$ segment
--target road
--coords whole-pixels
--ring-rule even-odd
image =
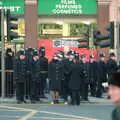
[[[106,99],[101,99],[93,98],[89,101],[91,102],[83,102],[79,105],[81,106],[64,105],[63,103],[59,104],[52,105],[48,103],[30,104],[31,103],[25,104],[7,103],[1,103],[0,106],[0,120],[110,120],[110,116],[111,112],[114,107],[114,106],[110,101]]]

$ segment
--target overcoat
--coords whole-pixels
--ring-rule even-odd
[[[64,78],[64,69],[63,62],[61,61],[56,60],[52,60],[49,64],[48,71],[48,77],[50,80],[50,90],[57,91],[61,91],[61,86],[62,88],[61,83]]]

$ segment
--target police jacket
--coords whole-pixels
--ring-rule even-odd
[[[108,76],[110,76],[114,73],[117,72],[118,68],[117,63],[115,60],[109,59],[107,62],[107,70]]]
[[[6,54],[5,61],[5,69],[9,70],[13,70],[13,61],[14,57],[8,54]]]
[[[95,61],[91,62],[88,62],[88,68],[87,72],[89,81],[91,83],[96,83],[97,77],[97,65]]]
[[[39,60],[34,61],[34,59],[31,65],[31,71],[32,77],[32,81],[39,82],[40,82],[40,64]]]
[[[15,59],[14,62],[14,80],[16,80],[16,82],[21,83],[23,83],[25,80],[27,68],[26,60],[25,59],[21,60],[18,58],[19,59]]]
[[[71,66],[71,72],[70,73],[71,75],[69,83],[69,88],[72,90],[80,90],[81,82],[83,78],[84,75],[83,70],[83,69],[80,63],[79,62],[77,63],[73,63]]]
[[[42,56],[41,56],[39,60],[40,62],[40,74],[45,75],[47,78],[48,76],[48,59],[46,57]]]
[[[50,89],[52,90],[56,90],[61,91],[61,83],[64,78],[64,69],[63,62],[61,61],[56,60],[52,60],[49,64],[48,71],[48,78],[49,78],[51,83],[50,84]]]
[[[100,82],[107,82],[107,66],[105,62],[100,60],[97,62],[97,81]]]

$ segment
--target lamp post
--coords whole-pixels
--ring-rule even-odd
[[[1,22],[0,20],[1,24],[1,73],[2,87],[2,98],[6,97],[5,96],[5,42],[4,29],[4,11],[5,13],[4,9],[1,9]]]

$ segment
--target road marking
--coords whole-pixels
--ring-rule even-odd
[[[33,117],[36,113],[42,113],[56,115],[67,117],[71,117],[72,120],[77,120],[75,119],[84,120],[96,120],[98,119],[85,117],[74,115],[72,115],[60,113],[45,111],[41,111],[30,109],[16,107],[2,106],[0,106],[0,108],[9,109],[15,110],[19,110],[22,111],[20,110],[25,111],[30,112],[30,113],[18,119],[19,120],[28,120],[28,119]]]
[[[14,107],[4,106],[0,106],[0,108],[9,109],[13,109],[18,110],[22,111],[20,110],[31,112],[26,115],[18,119],[19,120],[26,120],[30,118],[35,115],[35,114],[39,111],[30,109],[20,108]]]
[[[1,117],[4,118],[20,118],[22,116],[17,116],[13,115],[15,116],[11,115],[0,115],[0,119]]]
[[[34,110],[28,114],[24,116],[17,120],[27,120],[28,119],[33,117],[31,116],[33,116],[39,111]]]
[[[58,115],[66,117],[71,117],[77,119],[92,120],[96,120],[97,119],[85,117],[73,115],[66,114],[60,113],[51,112],[47,111],[39,111],[40,113],[44,113],[49,114]]]
[[[42,119],[47,120],[86,120],[84,119],[71,118],[61,118],[49,117],[32,117],[35,118],[40,119],[44,120]]]

